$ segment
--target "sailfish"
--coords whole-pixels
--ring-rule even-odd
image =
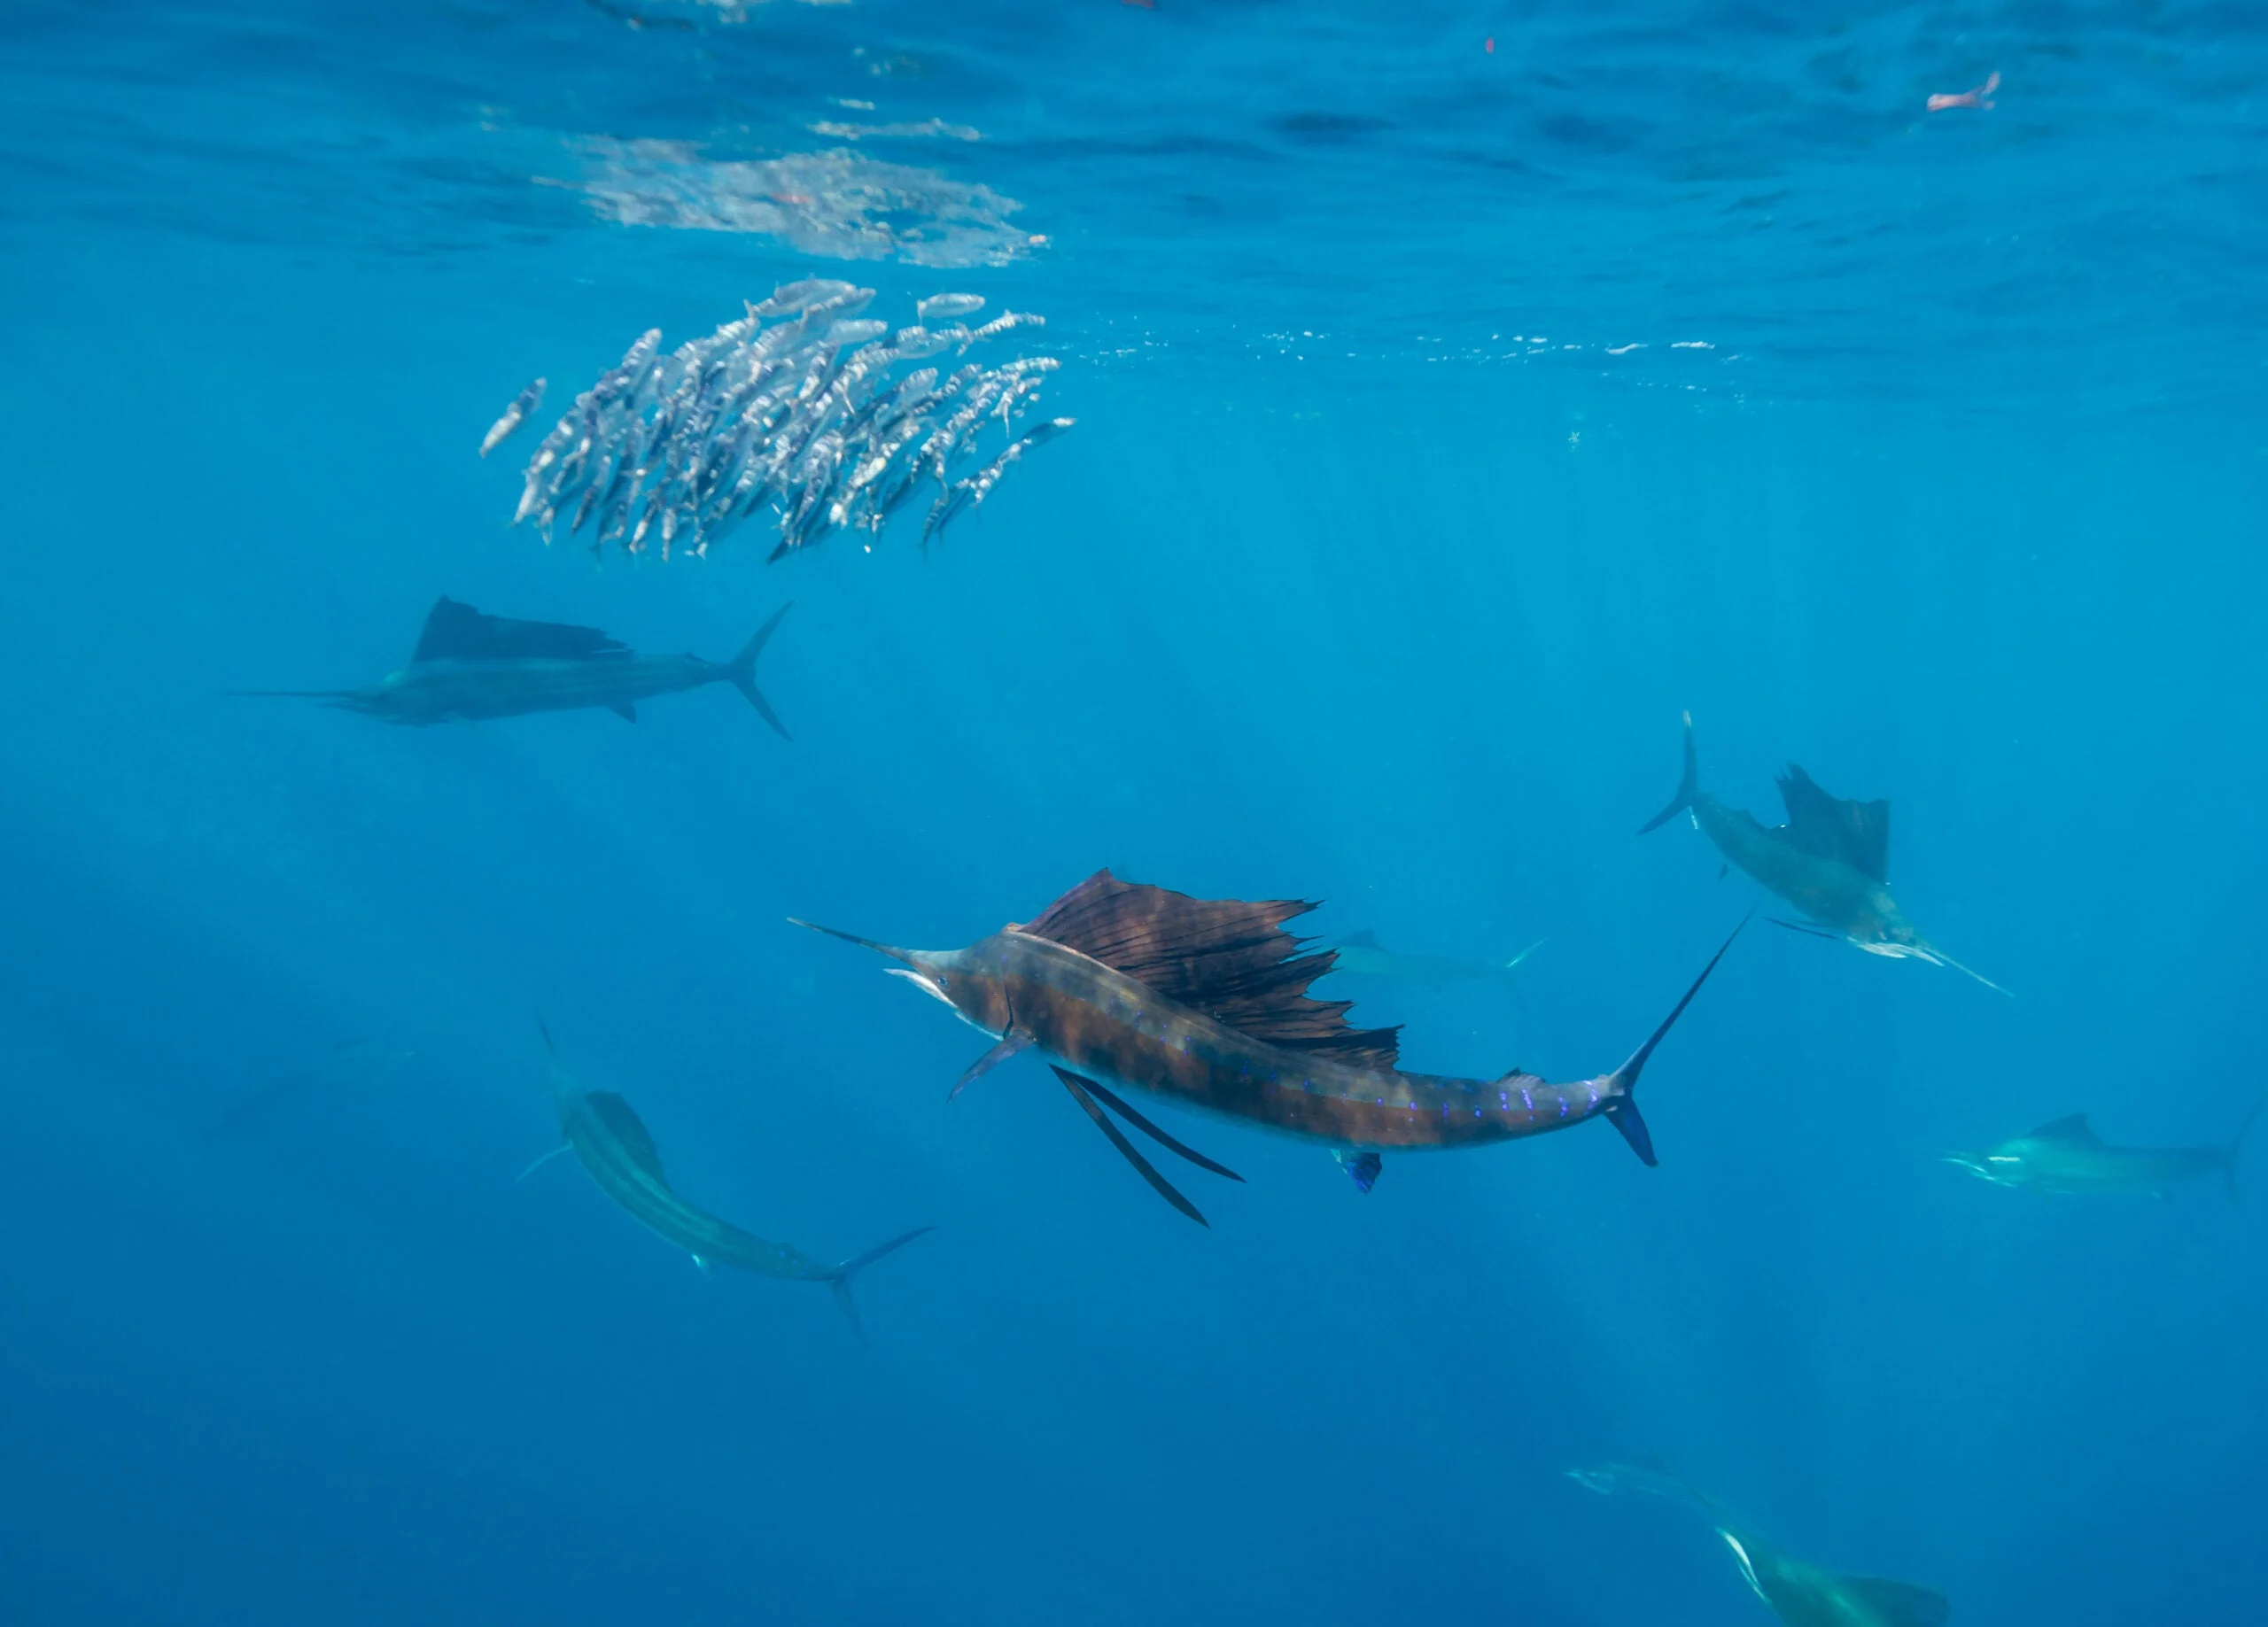
[[[2174,1182],[2219,1172],[2233,1199],[2236,1195],[2236,1161],[2247,1135],[2268,1096],[2256,1098],[2230,1142],[2221,1146],[2155,1148],[2118,1147],[2103,1143],[2092,1128],[2085,1113],[2069,1115],[1981,1152],[1949,1151],[1943,1159],[1997,1185],[2066,1195],[2145,1192],[2164,1196]]]
[[[1732,1555],[1744,1582],[1787,1627],[1941,1627],[1952,1615],[1948,1599],[1933,1589],[1891,1578],[1838,1573],[1790,1555],[1734,1521],[1720,1507],[1682,1478],[1657,1470],[1612,1463],[1596,1469],[1569,1470],[1570,1478],[1604,1496],[1623,1489],[1641,1491],[1689,1503],[1707,1516]]]
[[[851,1292],[851,1282],[865,1267],[933,1229],[926,1226],[902,1234],[853,1258],[831,1265],[812,1259],[792,1246],[757,1236],[687,1201],[670,1184],[653,1136],[625,1098],[613,1092],[584,1090],[561,1065],[548,1028],[539,1025],[551,1060],[555,1104],[563,1140],[522,1171],[522,1180],[549,1159],[571,1151],[602,1192],[649,1230],[687,1254],[705,1274],[719,1265],[771,1278],[825,1283],[862,1343],[865,1335]]]
[[[1815,926],[1775,919],[1775,924],[1850,943],[1872,955],[1920,959],[1962,972],[2000,993],[2008,992],[1930,944],[1905,916],[1888,887],[1889,802],[1838,800],[1819,786],[1800,766],[1792,763],[1776,781],[1789,817],[1783,825],[1767,827],[1747,811],[1729,807],[1699,788],[1690,712],[1684,714],[1684,754],[1682,783],[1671,803],[1638,830],[1643,836],[1686,812],[1728,861],[1801,912]]]
[[[756,662],[788,606],[774,613],[731,662],[711,662],[695,655],[641,656],[597,628],[496,616],[443,596],[430,611],[408,664],[374,684],[358,689],[323,691],[237,691],[237,694],[311,698],[399,724],[424,726],[460,720],[488,720],[542,711],[602,708],[634,724],[641,701],[723,682],[734,685],[768,725],[786,739],[788,732],[755,682]]]
[[[1562,1129],[1603,1116],[1649,1166],[1658,1160],[1633,1094],[1648,1059],[1728,948],[1729,936],[1653,1034],[1615,1071],[1568,1083],[1552,1083],[1518,1066],[1490,1081],[1402,1072],[1398,1064],[1398,1028],[1356,1028],[1346,1019],[1351,1002],[1310,999],[1306,989],[1334,965],[1332,951],[1305,952],[1284,924],[1318,907],[1310,902],[1207,900],[1117,879],[1105,869],[1064,895],[1029,925],[1014,923],[960,950],[909,950],[796,919],[793,923],[862,945],[900,963],[889,968],[997,1040],[963,1075],[952,1092],[1024,1050],[1037,1050],[1083,1110],[1163,1199],[1201,1225],[1205,1216],[1130,1143],[1110,1113],[1177,1155],[1232,1181],[1242,1177],[1167,1134],[1102,1081],[1325,1145],[1364,1193],[1379,1177],[1384,1151],[1472,1147]]]

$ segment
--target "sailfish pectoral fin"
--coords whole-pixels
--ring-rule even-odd
[[[1034,1042],[1032,1034],[1012,1029],[967,1069],[949,1092],[947,1102],[954,1101],[967,1086],[995,1067],[1021,1053]]]
[[[1052,1070],[1073,1096],[1120,1152],[1165,1200],[1201,1226],[1210,1227],[1202,1213],[1147,1161],[1111,1120],[1089,1090],[1091,1081],[1056,1065]]]
[[[1124,1101],[1095,1081],[1083,1077],[1085,1089],[1129,1123],[1177,1155],[1206,1170],[1242,1183],[1244,1179],[1241,1175],[1183,1143],[1151,1121]]]

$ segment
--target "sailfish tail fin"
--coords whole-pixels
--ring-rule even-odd
[[[1638,834],[1643,835],[1656,830],[1690,807],[1698,796],[1697,754],[1693,738],[1691,716],[1689,711],[1683,714],[1683,767],[1682,782],[1675,796],[1667,807],[1640,828]]]
[[[762,625],[725,670],[725,676],[736,686],[765,721],[784,739],[792,739],[754,681],[756,662],[772,634],[793,602],[784,605]]]
[[[1651,1054],[1682,1013],[1747,924],[1745,917],[1693,981],[1677,1004],[1647,1040],[1606,1081],[1608,1101],[1601,1112],[1630,1144],[1635,1153],[1650,1167],[1658,1164],[1648,1129],[1635,1103],[1634,1090],[1640,1075]]]
[[[860,1344],[866,1343],[863,1327],[851,1290],[852,1279],[866,1267],[935,1228],[925,1226],[898,1236],[833,1267],[823,1275]]]
[[[2224,1164],[2225,1177],[2231,1201],[2234,1201],[2237,1196],[2237,1160],[2247,1136],[2259,1115],[2264,1104],[2268,1104],[2268,1093],[2256,1099],[2240,1124],[2226,1149]]]

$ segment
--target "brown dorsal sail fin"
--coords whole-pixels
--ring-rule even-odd
[[[1889,832],[1889,803],[1885,799],[1864,802],[1836,798],[1819,786],[1799,765],[1790,764],[1787,774],[1777,779],[1789,819],[1782,830],[1784,839],[1801,850],[1849,866],[1875,881],[1886,883]]]
[[[1300,901],[1201,900],[1157,887],[1120,881],[1105,869],[1059,898],[1038,918],[1018,929],[1077,950],[1254,1039],[1293,1050],[1319,1054],[1350,1066],[1391,1069],[1398,1065],[1398,1028],[1356,1029],[1346,1019],[1352,1002],[1312,1000],[1305,990],[1334,965],[1331,952],[1301,954],[1301,941],[1283,929],[1283,923],[1317,907]]]
[[[439,660],[620,659],[631,656],[630,649],[599,629],[492,616],[443,596],[429,613],[411,663]]]

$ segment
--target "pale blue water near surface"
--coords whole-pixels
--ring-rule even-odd
[[[2131,1144],[2223,1142],[2262,1089],[2264,697],[2268,27],[2238,5],[762,4],[544,0],[93,7],[19,2],[0,12],[0,430],[8,491],[0,996],[0,1619],[27,1623],[1760,1623],[1769,1618],[1701,1523],[1663,1504],[1591,1497],[1563,1471],[1618,1457],[1673,1466],[1806,1559],[1942,1588],[1961,1623],[2256,1623],[2268,1589],[2268,1151],[2250,1148],[2241,1184],[2090,1202],[1994,1189],[1937,1160],[2074,1112]],[[1247,1184],[1189,1175],[1209,1232],[1160,1205],[1028,1058],[944,1100],[983,1038],[789,913],[923,947],[968,942],[1103,867],[1204,896],[1322,898],[1317,929],[1475,957],[1548,941],[1511,988],[1347,987],[1420,1068],[1571,1077],[1613,1066],[1761,894],[1685,825],[1633,836],[1674,788],[1685,708],[1709,790],[1773,819],[1781,766],[1895,807],[1891,879],[1931,938],[2015,993],[1755,925],[1655,1058],[1643,1088],[1658,1170],[1601,1127],[1472,1153],[1393,1156],[1367,1198],[1314,1146],[1160,1112]],[[1047,315],[1048,410],[1079,419],[927,554],[905,529],[767,567],[753,526],[700,562],[605,562],[507,524],[536,435],[644,327],[689,338],[796,276],[866,281],[892,321],[945,288]],[[653,702],[634,729],[597,711],[421,731],[224,691],[364,683],[400,664],[438,595],[721,658],[792,597],[760,675],[793,745],[722,687]],[[689,1196],[828,1259],[921,1223],[938,1229],[862,1278],[863,1349],[816,1288],[696,1273],[562,1163],[513,1181],[555,1138],[536,1012],[586,1083],[629,1096]],[[552,410],[485,462],[481,431],[539,374]],[[1992,109],[1922,110],[2000,72]]]

